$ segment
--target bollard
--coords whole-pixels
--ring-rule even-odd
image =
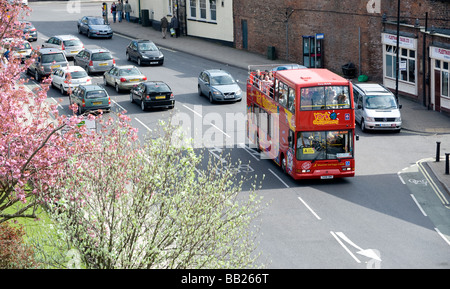
[[[449,175],[449,157],[450,153],[445,153],[446,160],[445,169],[445,174],[448,175]]]
[[[436,151],[436,162],[439,162],[440,156],[440,142],[438,141],[435,143],[437,144]]]

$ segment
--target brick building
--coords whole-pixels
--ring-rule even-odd
[[[314,66],[327,68],[342,75],[342,66],[350,62],[356,66],[356,75],[366,74],[371,81],[382,83],[394,91],[398,88],[399,93],[438,111],[450,113],[450,86],[449,82],[450,44],[450,0],[428,0],[422,1],[402,0],[398,11],[398,1],[378,0],[343,0],[339,1],[329,0],[308,1],[270,0],[233,0],[234,38],[235,47],[301,64],[310,67]],[[398,84],[396,80],[397,22],[399,22],[399,45],[400,70]],[[397,15],[400,10],[399,21]]]

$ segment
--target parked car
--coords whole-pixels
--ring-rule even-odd
[[[77,114],[82,114],[87,111],[96,111],[100,109],[102,110],[111,111],[111,101],[109,96],[106,90],[102,87],[98,85],[92,84],[90,85],[81,85],[75,88],[72,92],[69,97],[70,104],[77,104],[78,108]]]
[[[119,92],[122,90],[130,90],[133,86],[143,82],[147,80],[147,78],[136,66],[130,65],[126,65],[124,66],[115,66],[108,71],[104,73],[103,78],[103,82],[105,86],[108,85],[115,87],[116,91]]]
[[[163,65],[164,59],[164,55],[159,49],[152,41],[146,40],[132,40],[129,44],[126,49],[126,57],[128,61],[136,61],[139,66],[143,64],[154,64]]]
[[[67,58],[71,58],[76,55],[80,51],[84,49],[84,45],[78,37],[71,35],[57,35],[51,37],[41,45],[44,48],[57,48],[64,52]]]
[[[38,37],[38,34],[36,29],[32,23],[33,22],[23,20],[19,20],[19,22],[21,25],[23,32],[24,38],[29,41],[37,41]]]
[[[77,65],[83,67],[89,75],[93,73],[104,72],[109,70],[115,65],[115,61],[110,51],[106,49],[98,48],[100,49],[85,49],[79,52],[74,58],[74,65]]]
[[[68,66],[62,67],[57,68],[52,72],[51,76],[52,80],[51,85],[56,88],[60,89],[62,96],[69,92],[69,88],[73,90],[76,86],[87,84],[92,84],[92,80],[83,68],[79,66]]]
[[[14,55],[16,58],[20,58],[22,62],[23,63],[25,59],[30,58],[33,50],[32,49],[31,45],[28,41],[21,38],[17,39],[9,38],[5,38],[2,40],[1,51],[2,55],[8,48],[10,51],[10,55]]]
[[[34,62],[30,64],[30,65],[27,69],[27,73],[33,76],[37,81],[41,81],[42,77],[49,76],[55,68],[64,67],[68,65],[67,59],[65,55],[61,50],[53,48],[42,48],[36,52],[37,56]]]
[[[239,86],[237,82],[230,73],[224,70],[218,69],[212,69],[210,70],[205,70],[201,72],[198,78],[198,90],[199,96],[204,95],[208,97],[210,102],[212,103],[215,101],[242,101],[242,91]]]
[[[175,104],[175,100],[171,89],[165,82],[161,81],[148,81],[139,84],[130,89],[130,99],[131,103],[136,101],[140,104],[143,111],[150,107],[154,108],[161,107],[165,107],[173,109]]]
[[[102,17],[90,16],[85,16],[78,20],[77,25],[79,35],[80,34],[84,33],[90,38],[95,37],[112,38],[113,34],[113,30],[111,29],[110,25],[106,23]]]
[[[393,130],[397,132],[400,132],[402,125],[401,115],[400,110],[402,106],[398,104],[394,94],[388,89],[380,84],[366,83],[360,83],[356,84],[353,84],[353,91],[355,107],[355,119],[360,125],[362,131],[371,130]]]

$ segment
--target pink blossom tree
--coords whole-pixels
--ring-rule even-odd
[[[0,70],[0,223],[16,217],[25,217],[36,218],[37,205],[45,198],[48,188],[53,185],[55,176],[64,173],[64,162],[72,155],[95,149],[90,140],[95,140],[95,134],[87,133],[86,127],[77,125],[84,117],[74,115],[69,116],[59,115],[56,104],[51,104],[47,100],[47,93],[50,83],[50,79],[44,79],[39,88],[32,91],[27,90],[23,84],[28,80],[22,76],[35,57],[28,59],[22,64],[20,59],[16,57],[11,53],[8,60],[1,54]],[[22,25],[19,21],[21,17],[29,14],[30,8],[17,3],[11,4],[5,0],[0,0],[0,45],[4,44],[3,39],[12,38],[11,45],[16,45],[23,36]],[[39,179],[39,189],[34,185]],[[60,134],[63,127],[67,133]]]

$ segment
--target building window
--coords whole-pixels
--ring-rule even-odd
[[[168,0],[168,15],[173,15],[173,5],[172,0]]]
[[[435,60],[435,70],[439,72],[439,70],[441,70],[439,74],[441,78],[440,81],[441,85],[440,90],[441,96],[450,97],[450,89],[449,72],[450,74],[449,66],[450,68],[449,62],[442,61],[438,60]]]
[[[192,18],[196,18],[196,10],[197,6],[196,8],[197,3],[196,2],[198,1],[194,0],[190,0],[189,5],[190,3],[190,17]]]
[[[210,3],[210,11],[211,19],[212,21],[216,21],[217,20],[216,15],[216,0],[211,0],[209,1]]]
[[[206,13],[207,9],[206,4],[206,0],[199,0],[200,8],[200,18],[202,19],[206,19]]]
[[[416,66],[416,55],[415,50],[410,49],[406,48],[400,48],[399,54],[400,58],[400,63],[399,80],[401,80],[413,84],[416,82],[416,72],[415,74]],[[385,45],[385,51],[386,73],[386,77],[395,78],[396,76],[396,59],[397,47],[390,45]]]

